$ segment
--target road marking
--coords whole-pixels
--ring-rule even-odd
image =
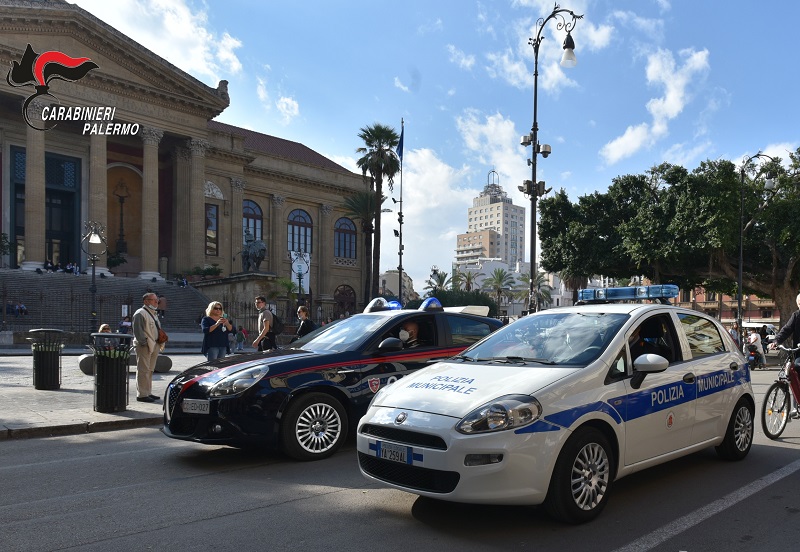
[[[800,470],[800,459],[780,469],[756,480],[748,485],[684,516],[617,550],[616,552],[646,552],[696,525],[755,494],[767,487]]]

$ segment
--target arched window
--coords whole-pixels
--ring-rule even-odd
[[[261,208],[254,201],[248,200],[243,200],[243,218],[242,222],[243,228],[243,243],[245,243],[245,236],[247,231],[249,230],[255,240],[263,240],[263,216]]]
[[[334,257],[356,259],[356,227],[352,220],[343,217],[336,221],[334,229]]]
[[[303,210],[298,209],[291,212],[288,217],[288,251],[301,251],[307,253],[312,253],[312,232],[313,228],[311,218],[309,214]]]

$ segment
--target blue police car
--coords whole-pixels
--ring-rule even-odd
[[[615,479],[713,445],[724,459],[739,460],[748,455],[753,439],[754,401],[748,365],[729,335],[718,321],[696,311],[669,306],[668,299],[678,294],[676,285],[581,290],[582,304],[534,313],[498,330],[456,357],[427,367],[379,391],[357,429],[358,460],[362,473],[374,482],[424,496],[467,503],[543,505],[554,518],[574,523],[592,520],[605,507]]]
[[[164,403],[164,433],[172,438],[208,444],[242,446],[254,445],[280,449],[297,460],[323,459],[336,452],[345,440],[350,423],[355,423],[365,411],[372,398],[380,389],[437,359],[444,359],[457,354],[501,326],[501,321],[486,317],[488,306],[442,308],[437,299],[426,300],[419,310],[402,310],[380,298],[373,301],[362,313],[326,326],[282,350],[231,356],[190,368],[169,382]]]

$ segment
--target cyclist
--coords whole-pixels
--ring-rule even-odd
[[[791,336],[795,345],[800,345],[800,294],[798,294],[796,298],[796,302],[799,310],[794,312],[788,321],[779,331],[776,336],[774,341],[769,346],[770,349],[775,349]]]

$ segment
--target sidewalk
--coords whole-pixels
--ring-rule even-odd
[[[156,403],[145,403],[136,401],[135,367],[130,367],[129,380],[129,402],[125,411],[112,413],[94,412],[94,377],[83,374],[78,367],[78,357],[88,351],[77,349],[65,349],[61,358],[61,385],[59,390],[36,390],[33,385],[33,359],[29,348],[27,354],[23,351],[4,351],[0,356],[0,441],[13,438],[41,437],[113,430],[160,425],[163,419],[163,402],[167,385],[179,372],[206,360],[196,349],[167,351],[173,362],[172,370],[165,373],[154,373],[152,393],[162,398]]]

